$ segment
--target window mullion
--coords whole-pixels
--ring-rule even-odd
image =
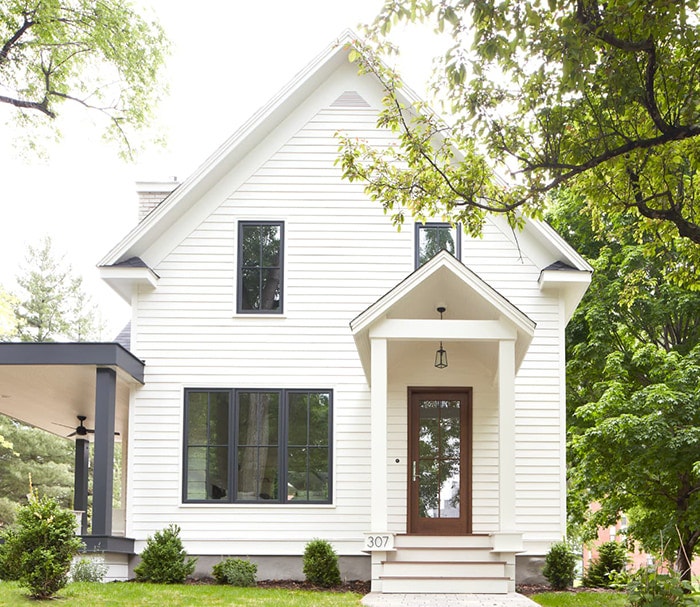
[[[280,394],[279,429],[278,444],[279,448],[278,453],[279,483],[279,500],[283,503],[287,503],[288,485],[288,475],[287,471],[288,465],[288,418],[289,414],[288,391],[283,389]]]

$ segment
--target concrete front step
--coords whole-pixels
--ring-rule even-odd
[[[472,548],[462,547],[448,547],[439,548],[431,547],[403,547],[398,549],[389,555],[389,560],[394,561],[420,561],[424,562],[439,561],[466,562],[482,561],[494,561],[498,560],[498,556],[488,547],[476,547]]]
[[[382,592],[388,594],[397,593],[446,594],[508,594],[508,578],[479,578],[443,577],[439,578],[431,577],[424,578],[416,577],[382,577]]]
[[[441,561],[385,561],[383,565],[383,576],[390,577],[429,577],[440,578],[444,577],[495,578],[505,577],[505,563],[496,561],[486,562],[473,561],[469,562]]]
[[[493,548],[492,538],[488,535],[481,534],[474,535],[441,536],[411,535],[397,534],[395,537],[395,548],[409,547],[414,548],[420,547],[441,548],[455,547],[470,548]]]
[[[395,551],[386,553],[386,560],[382,561],[380,577],[382,593],[469,594],[507,594],[512,584],[506,573],[507,563],[499,559],[499,555],[493,553],[492,537],[485,535],[455,536],[438,536],[396,535],[395,540]]]

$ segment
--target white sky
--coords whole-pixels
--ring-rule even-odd
[[[238,127],[344,30],[372,20],[382,4],[382,0],[266,0],[262,2],[247,0],[133,0],[153,10],[174,46],[166,68],[170,92],[157,111],[160,125],[167,138],[166,147],[151,147],[131,165],[118,159],[116,147],[102,141],[100,133],[83,110],[61,108],[63,139],[57,143],[44,143],[48,156],[44,159],[21,157],[13,142],[13,130],[5,125],[14,110],[0,103],[0,285],[14,291],[14,279],[23,264],[27,246],[37,244],[45,233],[52,237],[56,253],[63,253],[75,272],[83,276],[85,287],[99,307],[106,326],[102,339],[110,340],[129,319],[129,307],[99,278],[96,264],[137,222],[136,180],[185,179]],[[427,38],[412,28],[400,38],[404,65],[411,65],[415,74],[426,75],[432,55],[425,52]],[[420,84],[408,73],[408,81],[420,94]]]

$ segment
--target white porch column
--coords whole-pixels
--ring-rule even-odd
[[[373,338],[371,342],[371,531],[375,533],[388,531],[387,507],[388,503],[387,480],[387,346],[387,339]]]
[[[499,361],[498,378],[499,400],[499,505],[500,531],[507,533],[516,532],[515,509],[515,345],[515,340],[500,340],[499,345]]]

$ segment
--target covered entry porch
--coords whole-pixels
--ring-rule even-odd
[[[73,509],[81,514],[80,533],[88,550],[103,553],[110,568],[108,576],[114,579],[126,578],[128,573],[128,556],[133,554],[133,540],[126,537],[125,504],[113,509],[114,449],[121,449],[123,469],[121,494],[125,497],[129,406],[132,391],[144,383],[144,363],[117,343],[2,343],[0,347],[0,412],[18,421],[61,436],[70,434],[75,443],[75,463]],[[93,447],[91,519],[87,518],[90,442]]]
[[[371,392],[371,527],[366,535],[365,549],[372,554],[372,592],[485,593],[509,593],[515,588],[515,554],[522,550],[522,536],[517,527],[515,496],[515,375],[534,335],[535,323],[448,253],[442,252],[395,287],[354,320],[351,326]],[[447,353],[447,367],[436,367],[436,355],[441,348]]]

